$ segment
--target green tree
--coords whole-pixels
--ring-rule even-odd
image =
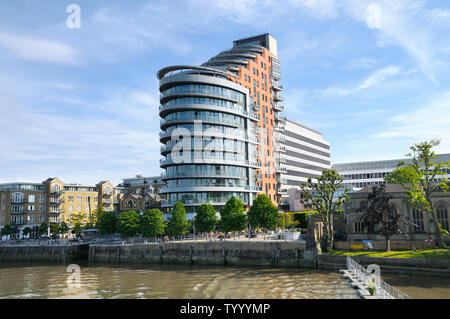
[[[12,229],[11,225],[7,224],[1,229],[1,235],[4,236],[12,235],[13,233],[13,229]]]
[[[152,237],[152,236],[156,237],[164,234],[165,225],[164,222],[163,213],[158,209],[151,209],[146,212],[141,218],[140,225],[140,230],[141,234],[145,237]]]
[[[41,236],[44,235],[48,233],[48,224],[44,222],[42,222],[39,227],[38,229],[38,233],[40,237]]]
[[[342,207],[345,202],[349,201],[348,194],[348,188],[343,189],[341,186],[343,180],[335,170],[323,170],[322,175],[317,178],[317,182],[313,182],[309,177],[307,183],[302,183],[301,188],[303,196],[301,203],[310,207],[318,213],[324,225],[325,240],[324,247],[326,251],[332,251],[334,246],[334,218],[335,214],[342,213]]]
[[[221,220],[220,222],[221,228],[224,232],[231,232],[235,233],[237,231],[242,231],[246,228],[247,216],[245,212],[244,204],[238,199],[234,196],[232,196],[223,207],[220,212]]]
[[[72,215],[69,221],[72,226],[72,233],[76,234],[77,233],[82,230],[85,223],[86,223],[85,218],[86,220],[86,214],[84,214],[80,212],[80,213]]]
[[[140,218],[140,216],[136,211],[132,210],[130,211],[126,211],[122,212],[118,221],[118,230],[122,238],[136,236],[139,234]]]
[[[50,233],[54,235],[58,233],[58,229],[59,225],[57,224],[50,224]]]
[[[116,213],[111,211],[107,211],[100,213],[98,216],[97,226],[98,226],[99,235],[104,236],[102,235],[114,234],[118,232],[118,220],[119,220]]]
[[[105,212],[104,208],[102,207],[98,207],[100,208],[96,209],[89,214],[88,213],[87,221],[84,227],[84,229],[95,229],[99,226],[97,226],[98,220],[98,216],[104,212]]]
[[[172,212],[168,222],[167,229],[168,234],[172,236],[178,236],[186,234],[190,227],[190,223],[186,220],[184,204],[183,206],[182,202],[177,202],[172,210]]]
[[[194,219],[195,230],[200,233],[209,232],[213,231],[216,227],[218,220],[216,215],[216,211],[212,205],[208,204],[203,204],[199,206],[199,207]]]
[[[25,236],[27,236],[31,234],[32,233],[32,229],[30,227],[26,227],[22,230],[22,234]]]
[[[254,228],[261,228],[265,230],[272,230],[279,225],[280,216],[278,212],[278,208],[273,204],[269,197],[263,194],[259,194],[253,202],[248,213],[248,217],[249,225]]]
[[[389,183],[393,183],[400,184],[404,187],[409,198],[410,203],[417,208],[427,212],[432,215],[435,228],[436,242],[441,249],[445,246],[442,237],[442,232],[433,203],[433,198],[436,193],[441,192],[446,193],[449,188],[445,170],[450,168],[450,162],[437,163],[438,157],[432,149],[440,144],[440,140],[434,140],[422,142],[409,147],[412,151],[405,156],[412,158],[411,163],[407,164],[404,162],[399,163],[399,167],[384,179]]]
[[[58,234],[62,234],[63,235],[68,233],[70,229],[69,228],[69,227],[66,222],[62,221],[64,222],[61,222],[58,226],[56,231]]]

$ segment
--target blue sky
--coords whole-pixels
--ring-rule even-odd
[[[155,73],[162,67],[179,64],[200,64],[223,49],[230,48],[234,39],[269,32],[278,40],[278,55],[281,60],[286,112],[289,117],[322,132],[331,145],[332,163],[402,158],[412,143],[434,138],[441,138],[440,153],[450,153],[450,5],[449,1],[305,0],[268,1],[263,0],[171,1],[56,0],[52,1],[2,0],[0,4],[0,138],[2,142],[0,154],[0,182],[21,181],[39,181],[56,176],[67,182],[90,184],[107,179],[115,183],[138,174],[159,175],[159,148],[158,83]],[[81,29],[70,29],[66,27],[67,5],[77,3],[81,9]]]

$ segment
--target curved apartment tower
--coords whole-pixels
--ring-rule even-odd
[[[168,197],[162,207],[170,208],[178,201],[182,201],[189,213],[195,213],[197,207],[203,203],[211,203],[218,211],[233,194],[249,206],[257,194],[263,192],[277,204],[281,169],[279,163],[281,149],[278,142],[280,126],[283,120],[278,113],[284,109],[277,103],[282,100],[278,93],[282,88],[277,84],[280,77],[279,61],[276,57],[276,41],[268,34],[235,41],[233,48],[220,53],[201,66],[172,66],[161,69],[157,75],[160,81],[160,107],[161,127],[160,140],[163,144],[160,151],[164,157],[160,162],[160,167],[166,170],[162,177],[168,185],[160,191]]]

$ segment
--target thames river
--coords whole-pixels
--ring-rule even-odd
[[[125,264],[127,265],[95,264],[80,264],[79,277],[72,275],[73,281],[68,281],[70,274],[67,270],[66,265],[44,264],[5,263],[0,266],[0,298],[109,298],[178,298],[182,299],[197,298],[241,299],[254,298],[309,299],[326,298],[347,299],[358,298],[356,292],[337,272],[305,269],[273,269],[202,266]],[[450,283],[448,279],[436,278],[419,278],[419,284],[424,287],[416,287],[408,276],[392,276],[389,282],[399,288],[414,298],[450,298]]]

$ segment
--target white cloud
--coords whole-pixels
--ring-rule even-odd
[[[0,31],[0,46],[8,50],[20,58],[32,61],[45,62],[76,65],[80,64],[79,54],[73,47],[58,41],[51,40],[18,35],[2,31]]]
[[[332,87],[324,90],[320,90],[318,93],[321,95],[346,95],[358,92],[359,91],[371,88],[376,86],[387,79],[397,75],[401,73],[401,69],[399,67],[390,65],[381,69],[377,70],[373,72],[364,80],[358,85],[352,88]]]
[[[413,110],[409,112],[393,116],[387,120],[386,125],[388,127],[381,132],[372,136],[374,138],[381,138],[385,139],[392,138],[406,138],[413,142],[418,142],[435,138],[441,138],[442,140],[440,147],[446,153],[450,148],[450,117],[448,113],[450,109],[450,90],[438,95],[424,106]]]
[[[370,69],[374,67],[380,63],[380,61],[376,59],[368,57],[363,57],[359,58],[356,58],[349,61],[347,65],[345,65],[345,68],[350,70],[357,69]]]
[[[425,23],[424,13],[428,11],[424,7],[424,1],[418,1],[401,0],[395,1],[381,0],[377,1],[367,0],[348,0],[345,7],[347,12],[356,19],[367,24],[368,28],[373,28],[379,35],[378,44],[383,46],[390,45],[397,45],[403,48],[408,55],[416,62],[424,74],[432,81],[437,84],[435,75],[437,71],[436,61],[437,56],[433,44],[433,39],[436,31],[430,26]]]
[[[398,67],[394,66],[388,66],[384,68],[379,70],[378,70],[373,73],[357,87],[354,89],[357,91],[369,88],[374,86],[385,80],[390,77],[394,76],[400,73],[400,69]]]
[[[0,161],[3,167],[10,167],[2,173],[1,179],[14,180],[40,181],[49,176],[58,176],[64,179],[81,183],[96,183],[100,179],[108,179],[117,184],[121,178],[141,173],[158,175],[160,171],[158,160],[161,156],[159,152],[159,125],[158,106],[159,102],[156,94],[148,94],[156,90],[141,88],[109,88],[103,91],[98,89],[97,96],[91,99],[74,95],[78,91],[56,91],[36,99],[36,95],[13,97],[23,89],[29,87],[34,93],[40,89],[52,87],[55,83],[42,83],[34,87],[25,82],[23,87],[16,87],[16,91],[0,92],[0,128],[0,139],[8,152],[0,153]],[[18,78],[9,81],[20,85]],[[72,86],[66,83],[63,88]]]
[[[442,9],[436,8],[438,9],[433,9],[428,13],[428,17],[432,23],[437,24],[435,25],[446,27],[450,26],[450,9]]]
[[[298,7],[307,12],[317,17],[330,18],[336,18],[338,14],[338,5],[335,0],[289,0],[289,2],[294,8]]]

